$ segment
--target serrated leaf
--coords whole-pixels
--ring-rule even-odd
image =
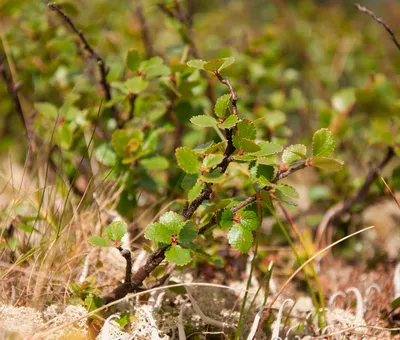
[[[184,244],[188,244],[194,240],[198,234],[198,230],[196,226],[191,221],[187,221],[180,232],[178,240],[179,242]]]
[[[279,184],[276,186],[276,190],[277,190],[282,194],[287,197],[291,199],[298,199],[299,197],[299,195],[297,191],[292,187],[288,185],[283,184]]]
[[[240,215],[240,220],[239,224],[243,226],[245,228],[252,231],[258,229],[259,225],[259,220],[256,212],[252,210],[246,209],[246,210],[238,212],[239,217]]]
[[[222,129],[229,129],[235,126],[238,120],[238,117],[235,115],[230,115],[221,123],[216,123],[218,124],[217,126]]]
[[[108,240],[98,236],[90,236],[88,239],[89,243],[90,243],[95,246],[100,247],[110,247],[111,245],[111,244]]]
[[[138,94],[148,87],[148,82],[141,77],[133,77],[125,82],[125,86],[129,92],[129,93],[134,94]]]
[[[117,161],[117,156],[109,144],[105,143],[104,143],[95,149],[95,155],[97,160],[102,164],[108,166],[114,166]]]
[[[228,106],[230,102],[230,94],[225,94],[218,98],[215,105],[214,110],[215,115],[221,118],[225,116],[225,113]]]
[[[140,56],[138,51],[133,49],[129,49],[127,52],[126,59],[126,64],[130,71],[134,73],[138,70],[141,62]]]
[[[254,124],[248,120],[240,120],[242,121],[238,122],[237,127],[238,130],[237,135],[241,137],[241,138],[245,138],[250,140],[254,140],[256,137],[256,128]]]
[[[149,171],[165,170],[169,168],[169,164],[168,160],[164,157],[160,156],[144,159],[141,159],[140,164]]]
[[[198,175],[196,174],[186,174],[182,180],[181,185],[182,189],[187,190],[188,190],[192,189],[197,182],[198,178]]]
[[[269,155],[271,156],[262,157],[258,158],[257,161],[260,164],[265,165],[278,166],[277,157],[274,155]]]
[[[329,130],[325,128],[324,128],[315,132],[313,138],[312,148],[313,152],[313,156],[324,157],[329,157],[333,152],[335,148],[335,139],[332,132]]]
[[[191,202],[200,194],[205,185],[201,182],[198,182],[189,190],[188,195],[188,201]]]
[[[270,179],[271,181],[274,177],[275,173],[275,168],[272,166],[255,163],[251,165],[250,170],[250,174],[253,180],[259,183],[264,186],[270,185]]]
[[[243,253],[245,253],[249,251],[253,243],[253,236],[251,231],[245,228],[241,225],[239,224],[235,224],[230,230],[228,234],[228,241],[231,246],[239,251]]]
[[[207,156],[206,156],[203,161],[203,165],[205,169],[209,169],[213,168],[219,164],[221,163],[224,158],[224,156],[220,154],[215,155],[211,154]]]
[[[278,144],[267,141],[261,141],[256,144],[262,149],[259,151],[251,154],[258,157],[273,155],[282,151],[282,146]]]
[[[186,265],[192,261],[192,253],[190,249],[186,249],[180,246],[181,245],[175,245],[177,246],[172,246],[165,252],[165,256],[168,261],[177,265],[180,266]]]
[[[202,153],[207,153],[210,148],[214,145],[214,141],[211,141],[204,144],[200,145],[199,145],[194,148],[194,151],[197,153],[204,154]]]
[[[248,162],[257,160],[257,156],[251,155],[253,154],[250,154],[246,155],[236,155],[235,154],[234,159],[238,161]]]
[[[222,229],[227,229],[233,226],[233,217],[234,215],[230,209],[224,209],[221,214],[220,217],[219,225],[220,225]]]
[[[206,115],[198,115],[200,116],[195,116],[190,119],[190,120],[194,125],[202,127],[211,127],[216,125],[217,124],[217,120],[214,118],[210,116]]]
[[[206,63],[205,61],[200,59],[195,59],[197,60],[191,60],[186,63],[189,66],[194,68],[203,70],[204,68],[204,64]]]
[[[311,160],[313,165],[319,168],[330,171],[337,171],[341,169],[343,167],[344,163],[343,161],[335,159],[323,157],[313,157]]]
[[[200,179],[205,182],[210,183],[220,183],[225,179],[226,175],[223,173],[221,173],[221,169],[217,168],[219,169],[215,169],[212,173],[210,173],[203,175],[200,176]]]
[[[200,166],[200,164],[197,158],[196,153],[192,149],[185,147],[181,147],[177,149],[175,154],[179,167],[187,173],[192,174],[193,174],[197,173]]]
[[[106,234],[110,240],[115,241],[120,241],[127,232],[127,225],[125,222],[121,221],[114,221],[105,229]]]
[[[38,112],[49,118],[54,119],[56,118],[58,114],[58,110],[57,107],[50,103],[44,102],[37,102],[39,103],[35,103],[34,106]]]
[[[240,144],[241,144],[241,148],[240,149],[245,152],[253,153],[258,151],[261,150],[260,146],[258,145],[252,140],[246,138],[242,138]]]
[[[307,152],[307,149],[305,145],[299,144],[295,144],[297,145],[292,145],[286,148],[283,152],[282,156],[282,160],[285,164],[289,165],[294,162],[298,160],[300,160],[303,158],[299,155],[303,155],[305,156]]]
[[[146,239],[148,239],[154,242],[158,242],[162,243],[169,244],[172,242],[171,238],[174,233],[173,231],[169,229],[161,223],[156,222],[151,224],[147,227],[147,228],[144,235]]]
[[[159,220],[160,223],[167,228],[172,231],[177,235],[179,234],[185,223],[182,219],[181,215],[178,214],[172,211],[168,211],[161,216]]]

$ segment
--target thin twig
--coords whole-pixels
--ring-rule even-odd
[[[363,184],[354,196],[344,201],[338,203],[326,211],[317,229],[315,244],[318,245],[321,243],[322,236],[331,223],[332,223],[339,217],[345,213],[350,212],[353,206],[358,203],[364,201],[369,191],[370,186],[378,176],[379,174],[395,155],[393,147],[388,147],[385,157],[382,160],[378,165],[370,169],[366,176]]]
[[[372,11],[367,8],[356,3],[355,5],[357,9],[369,15],[376,21],[384,27],[385,29],[389,34],[391,39],[399,50],[400,50],[400,44],[397,39],[390,26],[387,24],[379,17]]]
[[[154,52],[153,45],[150,38],[149,30],[147,22],[143,12],[142,2],[139,0],[137,0],[136,11],[136,15],[138,18],[140,26],[140,31],[143,43],[147,58],[154,56]]]
[[[77,28],[69,16],[55,3],[49,3],[47,6],[53,11],[57,12],[59,15],[76,34],[89,54],[91,58],[95,59],[97,62],[101,78],[100,83],[104,91],[106,101],[110,101],[112,98],[111,87],[107,80],[107,76],[109,69],[106,65],[103,58],[101,57],[99,53],[94,50],[85,37],[82,31]],[[117,107],[113,104],[112,109],[114,117],[120,125],[119,118],[119,113]]]

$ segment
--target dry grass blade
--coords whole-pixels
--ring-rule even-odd
[[[384,184],[387,189],[394,200],[399,208],[400,210],[400,204],[395,195],[382,176],[380,177]]]
[[[263,317],[260,322],[259,326],[262,325],[270,311],[272,307],[282,293],[283,291],[292,280],[302,269],[316,258],[322,254],[336,245],[356,235],[369,230],[375,228],[375,226],[371,226],[358,231],[353,233],[331,244],[318,252],[311,257],[300,266],[286,281],[282,286],[274,298],[271,302],[269,306],[265,311]]]

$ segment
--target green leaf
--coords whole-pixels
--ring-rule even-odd
[[[276,190],[277,190],[282,194],[287,197],[291,199],[298,199],[299,197],[299,195],[297,191],[292,187],[288,185],[283,184],[279,184],[276,186]]]
[[[297,145],[292,145],[288,147],[283,151],[282,158],[283,162],[288,165],[292,164],[292,163],[305,157],[307,150],[306,146],[301,144],[295,144]]]
[[[106,234],[110,240],[115,241],[120,241],[127,232],[127,225],[125,222],[121,221],[113,221],[106,229]]]
[[[259,225],[259,220],[256,212],[252,210],[248,209],[238,212],[239,217],[240,215],[240,220],[239,224],[250,231],[258,229]]]
[[[125,85],[128,90],[131,94],[138,94],[148,87],[148,82],[141,77],[137,76],[130,79],[125,82]]]
[[[194,174],[186,174],[182,180],[181,185],[182,189],[187,190],[189,190],[193,188],[197,182],[198,178],[198,175]]]
[[[138,51],[133,49],[129,49],[126,56],[126,64],[130,71],[134,73],[138,70],[141,62],[140,56]]]
[[[144,159],[143,158],[140,162],[141,165],[149,171],[165,170],[169,168],[169,164],[168,160],[164,157],[160,156],[150,158]]]
[[[180,243],[187,244],[191,242],[195,239],[198,234],[198,230],[194,223],[190,221],[187,221],[184,225],[179,235],[179,239],[178,239]]]
[[[230,102],[230,94],[225,94],[218,98],[215,105],[214,110],[215,115],[221,118],[225,116],[225,112]]]
[[[172,231],[177,235],[179,234],[185,223],[182,219],[181,215],[178,214],[172,211],[169,211],[165,213],[160,217],[159,222],[167,228]]]
[[[211,141],[204,144],[200,145],[199,145],[194,148],[194,151],[201,154],[208,153],[208,150],[214,145],[214,141]]]
[[[188,195],[188,201],[191,202],[200,194],[205,185],[201,182],[198,182],[189,190]]]
[[[102,298],[92,294],[89,294],[85,299],[86,310],[89,312],[91,312],[103,306],[105,302]]]
[[[237,125],[238,131],[237,135],[241,137],[241,138],[245,138],[250,140],[254,140],[256,137],[256,128],[254,124],[248,120],[241,120]]]
[[[117,161],[117,156],[109,144],[105,143],[104,143],[95,149],[95,155],[97,160],[102,164],[108,166],[114,166]]]
[[[235,58],[231,56],[232,57],[224,58],[225,59],[226,59],[222,66],[220,67],[218,71],[219,71],[219,72],[233,64],[235,62]]]
[[[221,163],[224,158],[224,156],[220,154],[215,155],[211,154],[204,158],[203,163],[204,168],[208,169],[213,168],[219,164]]]
[[[282,146],[278,144],[267,141],[261,141],[256,144],[262,149],[260,151],[252,153],[252,155],[259,157],[272,155],[278,153],[282,151]]]
[[[165,252],[165,256],[168,261],[177,265],[180,266],[186,265],[192,261],[192,253],[190,249],[186,249],[180,246],[181,245],[175,245],[177,246],[172,246]]]
[[[275,173],[275,168],[272,166],[255,163],[250,168],[250,174],[253,180],[259,183],[264,186],[270,185],[270,179],[271,181],[274,177]]]
[[[325,128],[319,130],[314,133],[312,146],[313,152],[313,156],[324,157],[329,157],[333,152],[335,148],[335,139],[332,132],[329,130]]]
[[[151,224],[147,227],[147,228],[144,235],[146,239],[148,239],[154,242],[158,242],[162,243],[169,244],[172,242],[171,238],[174,233],[174,232],[169,229],[164,225],[160,223],[156,222]]]
[[[260,146],[255,143],[255,142],[251,140],[246,138],[242,138],[240,144],[241,144],[241,148],[240,149],[245,152],[253,153],[258,151],[261,150]]]
[[[203,64],[203,68],[208,71],[213,72],[221,71],[231,65],[235,62],[235,58],[233,57],[229,57],[227,58],[223,58],[211,60]]]
[[[191,149],[186,147],[181,147],[177,149],[175,154],[179,167],[187,173],[192,174],[194,174],[198,172],[200,165],[195,152]]]
[[[48,118],[54,119],[56,118],[58,114],[58,110],[57,107],[50,103],[44,102],[37,102],[39,103],[35,103],[34,105],[37,111],[42,114]]]
[[[391,306],[393,310],[394,310],[400,307],[400,296],[398,297],[391,302]]]
[[[203,175],[200,176],[200,179],[205,182],[210,183],[220,183],[225,179],[226,175],[223,173],[221,173],[221,169],[219,168],[217,169],[216,169],[211,173]]]
[[[224,209],[221,214],[219,222],[219,226],[220,225],[222,229],[227,229],[233,226],[233,217],[234,216],[233,212],[229,209]]]
[[[235,115],[230,115],[221,123],[217,123],[217,126],[221,129],[229,129],[235,126],[238,120],[238,117]]]
[[[190,119],[190,120],[194,125],[202,127],[211,127],[216,125],[217,124],[217,120],[214,118],[210,116],[206,115],[198,115],[200,116],[195,116]]]
[[[249,251],[253,243],[253,236],[251,231],[245,228],[241,225],[239,224],[235,224],[230,230],[228,234],[228,241],[231,246],[239,251],[243,253],[245,253]]]
[[[312,164],[317,167],[325,170],[332,171],[337,171],[341,169],[343,167],[344,163],[343,161],[335,159],[323,157],[313,157],[311,160]]]
[[[143,139],[143,132],[138,130],[134,130],[129,132],[124,129],[120,129],[122,130],[117,130],[113,133],[111,142],[113,147],[115,151],[119,157],[124,158],[128,157],[139,149],[140,146]]]
[[[352,88],[345,88],[347,89],[343,89],[333,95],[332,100],[332,105],[334,109],[340,112],[344,112],[350,108],[355,103],[356,99],[355,94],[355,90]]]
[[[171,75],[170,74],[171,72],[169,67],[165,65],[155,65],[147,70],[145,73],[146,77],[151,78],[152,78]]]
[[[195,59],[197,60],[191,60],[186,63],[188,66],[199,69],[203,70],[204,69],[204,65],[206,62],[200,59]]]
[[[101,237],[97,236],[90,236],[88,239],[89,243],[90,243],[95,246],[100,247],[110,247],[111,245],[111,243],[107,240]]]

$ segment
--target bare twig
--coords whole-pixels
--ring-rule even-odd
[[[152,42],[150,38],[149,30],[147,22],[143,12],[142,2],[139,0],[137,0],[136,11],[136,15],[138,18],[140,25],[140,31],[145,51],[148,58],[152,57],[154,55],[154,51]]]
[[[367,8],[356,3],[355,5],[357,9],[369,15],[376,21],[384,27],[385,29],[389,34],[391,39],[399,50],[400,50],[400,44],[397,39],[390,26],[387,24],[379,17],[372,11]]]
[[[76,34],[89,54],[91,58],[95,59],[97,62],[100,74],[100,83],[104,91],[106,101],[110,101],[112,98],[111,87],[107,80],[107,76],[109,69],[106,65],[103,58],[101,57],[99,53],[94,50],[85,37],[82,31],[77,28],[69,16],[55,3],[49,3],[47,6],[53,11],[59,14],[59,15]],[[113,116],[120,125],[119,118],[119,113],[117,108],[114,104],[112,107]]]
[[[322,236],[331,223],[332,223],[339,217],[345,213],[350,212],[353,206],[358,203],[364,200],[368,193],[369,189],[371,185],[385,166],[386,166],[395,155],[393,147],[388,147],[385,157],[382,160],[378,165],[370,169],[366,176],[363,184],[354,196],[342,202],[340,202],[327,210],[324,216],[317,229],[315,244],[318,245],[321,243]]]

